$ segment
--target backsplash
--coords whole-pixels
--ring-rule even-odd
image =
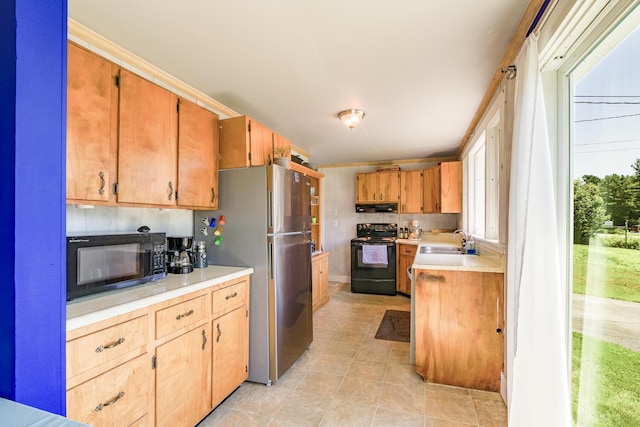
[[[165,232],[168,237],[193,236],[193,211],[180,209],[142,208],[97,206],[90,208],[78,207],[74,205],[66,205],[66,222],[67,234],[101,234],[119,232],[134,232],[142,225],[146,225],[154,232]]]

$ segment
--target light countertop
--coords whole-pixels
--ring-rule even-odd
[[[433,270],[454,270],[499,273],[504,273],[504,267],[500,256],[476,255],[444,254],[422,254],[418,252],[415,257],[412,269]]]
[[[245,276],[254,272],[253,268],[210,265],[206,268],[196,269],[190,274],[168,274],[165,279],[121,290],[108,291],[103,293],[75,299],[67,303],[66,312],[67,316],[66,329],[68,331],[132,311],[150,306],[157,303]]]

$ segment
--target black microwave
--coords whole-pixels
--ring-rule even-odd
[[[166,233],[125,233],[119,234],[80,236],[67,236],[67,302],[78,297],[85,296],[105,291],[146,283],[166,277],[166,265],[165,261],[166,239]]]

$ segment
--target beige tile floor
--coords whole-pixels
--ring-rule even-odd
[[[272,387],[246,382],[200,423],[199,427],[224,426],[408,426],[435,427],[506,426],[506,408],[499,394],[448,386],[425,383],[409,363],[409,344],[373,338],[386,309],[410,310],[410,302],[407,297],[352,294],[348,284],[330,283],[330,302],[314,314],[314,340],[310,349]]]

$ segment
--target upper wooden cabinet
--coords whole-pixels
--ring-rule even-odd
[[[422,187],[423,183],[423,174],[421,170],[415,170],[411,171],[404,171],[400,173],[400,200],[399,213],[422,213],[422,205],[423,191]]]
[[[432,168],[423,170],[423,213],[462,213],[462,164],[459,160],[454,162],[443,162]]]
[[[273,132],[258,122],[246,116],[240,116],[232,118],[220,120],[220,155],[219,168],[224,169],[235,168],[271,164],[273,157]]]
[[[118,185],[117,198],[118,202],[176,206],[175,194],[177,187],[177,139],[178,109],[177,95],[126,70],[121,70],[120,87],[120,122],[118,164]]]
[[[68,48],[67,124],[67,163],[66,198],[73,201],[116,202],[112,187],[116,177],[117,135],[118,115],[118,89],[115,82],[119,72],[116,65],[70,42]]]
[[[218,201],[218,115],[201,107],[194,103],[184,99],[179,99],[178,151],[178,206],[196,209],[217,209]]]
[[[356,183],[356,203],[373,203],[398,202],[400,198],[400,173],[396,171],[391,172],[386,172],[364,173],[357,174]]]

